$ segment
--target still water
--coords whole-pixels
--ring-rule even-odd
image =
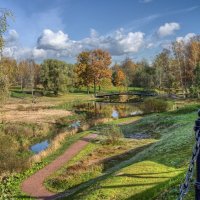
[[[120,118],[142,114],[142,112],[140,108],[140,103],[114,103],[96,102],[86,102],[88,103],[77,104],[73,106],[73,110],[78,113],[84,112],[85,113],[86,113],[89,118],[96,117],[105,118],[103,117],[110,118],[108,117],[116,118]]]
[[[81,103],[77,103],[77,102],[72,105],[72,109],[75,113],[79,114],[80,113],[84,113],[87,117],[87,119],[91,119],[95,117],[100,118],[115,118],[115,119],[142,114],[141,110],[140,109],[140,103],[111,103],[99,102],[91,101],[93,102]],[[37,154],[49,147],[49,140],[45,140],[41,142],[33,145],[30,148],[31,151]],[[79,127],[81,123],[80,121],[77,121],[73,123],[72,122],[71,127]]]
[[[48,140],[45,140],[45,141],[35,144],[32,146],[30,148],[31,151],[37,154],[38,153],[46,149],[49,145],[49,144]]]

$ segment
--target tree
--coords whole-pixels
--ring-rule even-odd
[[[17,63],[15,59],[7,57],[2,57],[1,62],[0,60],[1,66],[1,68],[3,75],[7,77],[9,84],[9,85],[13,85],[16,84],[17,76],[16,77],[17,71]]]
[[[128,85],[133,85],[134,80],[137,68],[137,64],[134,63],[130,58],[126,58],[122,63],[121,66],[120,66],[125,75],[127,79]]]
[[[142,61],[142,62],[137,63],[138,67],[135,75],[134,84],[135,86],[144,88],[149,89],[151,89],[155,87],[155,69],[154,67],[150,67],[148,64],[148,63]]]
[[[170,55],[170,51],[167,49],[163,49],[163,51],[159,54],[156,57],[153,64],[156,70],[157,84],[159,89],[167,89],[168,93],[170,93],[170,92],[173,87],[175,82],[174,71],[175,71],[171,64],[172,62]]]
[[[46,61],[45,59],[41,65],[41,82],[43,86],[45,91],[53,91],[55,95],[58,95],[58,92],[61,91],[61,92],[65,90],[66,89],[67,75],[67,65],[65,62],[54,59],[47,59]]]
[[[121,69],[118,69],[114,71],[112,75],[113,85],[118,87],[119,86],[125,86],[126,77],[124,73]]]
[[[17,68],[17,80],[21,88],[21,91],[23,91],[23,89],[29,85],[31,77],[29,66],[29,61],[27,60],[23,60],[19,62]]]
[[[3,35],[7,30],[8,24],[7,22],[8,18],[12,16],[12,12],[9,10],[0,8],[0,55],[2,58],[2,51],[4,46],[4,42]]]
[[[196,67],[194,71],[194,84],[192,88],[193,89],[193,93],[196,95],[197,95],[198,98],[200,98],[200,62],[199,62]]]
[[[111,63],[111,57],[109,52],[101,50],[102,49],[97,49],[90,52],[90,65],[91,73],[90,71],[93,80],[94,92],[95,96],[96,94],[96,87],[98,84],[99,88],[99,92],[100,90],[101,82],[106,78],[111,79],[112,73],[110,69],[109,70],[109,66]]]
[[[76,86],[83,86],[87,87],[87,91],[89,95],[89,89],[92,84],[93,81],[91,72],[90,59],[90,52],[88,51],[84,51],[80,53],[77,58],[77,62],[76,66],[74,70],[75,73],[77,78],[76,79]]]
[[[2,52],[4,45],[3,35],[6,31],[8,26],[7,19],[13,14],[8,10],[4,9],[0,9],[0,61],[2,57]],[[5,98],[8,97],[9,92],[8,87],[9,89],[9,83],[7,75],[4,74],[2,63],[0,63],[0,102],[1,102],[7,99]]]
[[[95,49],[97,50],[89,51],[85,51],[80,53],[77,58],[77,64],[75,70],[76,75],[77,73],[77,79],[78,77],[77,84],[79,85],[86,86],[89,93],[89,88],[92,84],[94,88],[94,94],[96,94],[96,86],[99,86],[99,91],[101,86],[105,79],[111,79],[111,69],[110,71],[109,66],[111,63],[111,57],[109,53],[100,49]]]
[[[187,93],[187,65],[186,58],[185,43],[182,41],[177,41],[172,43],[172,51],[174,55],[175,60],[177,61],[175,66],[173,67],[176,68],[178,73],[176,74],[177,78],[180,82],[180,86],[184,93]]]

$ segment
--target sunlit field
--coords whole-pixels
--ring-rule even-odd
[[[200,57],[199,12],[200,6],[197,0],[190,1],[184,0],[180,1],[136,0],[117,1],[113,0],[72,0],[22,0],[18,1],[9,0],[1,2],[0,9],[0,200],[39,199],[100,200],[188,200],[197,199],[198,186],[195,191],[194,181],[200,182],[197,162],[200,158],[199,151],[199,136],[198,114],[200,106]]]

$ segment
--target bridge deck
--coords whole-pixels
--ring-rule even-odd
[[[123,93],[117,92],[119,93],[113,93],[101,94],[97,94],[96,97],[99,98],[109,97],[113,96],[126,95],[130,95],[145,96],[155,96],[158,94],[154,93],[140,92],[121,92]]]

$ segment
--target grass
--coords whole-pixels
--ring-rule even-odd
[[[23,180],[24,180],[33,174],[37,171],[45,166],[49,163],[51,162],[60,155],[73,143],[82,137],[92,132],[88,131],[84,131],[86,132],[77,133],[77,134],[70,137],[66,140],[63,143],[61,147],[51,154],[43,159],[42,161],[34,164],[28,169],[23,172],[19,173],[14,173],[9,175],[6,179],[2,180],[2,183],[4,184],[0,184],[0,199],[21,199],[22,197],[29,198],[22,192],[20,187]]]
[[[179,185],[184,179],[184,177],[192,151],[192,146],[194,142],[194,133],[192,129],[194,125],[194,121],[197,117],[197,113],[193,111],[199,106],[195,105],[194,106],[190,106],[174,112],[168,112],[161,114],[155,114],[145,117],[138,122],[138,124],[134,124],[126,125],[129,135],[131,129],[139,130],[150,131],[153,127],[160,136],[160,140],[136,155],[129,159],[116,165],[100,176],[92,179],[68,191],[69,196],[65,198],[71,200],[76,199],[93,200],[97,199],[112,200],[118,199],[129,200],[158,199],[169,200],[178,198],[179,189]],[[186,199],[193,199],[193,194],[191,191],[188,195]]]
[[[175,112],[168,112],[161,114],[155,114],[142,118],[138,117],[117,119],[100,126],[96,126],[93,130],[99,131],[103,127],[114,124],[134,122],[136,119],[137,123],[132,123],[121,126],[123,132],[126,136],[141,133],[149,134],[151,138],[161,139],[150,147],[143,145],[145,147],[134,153],[123,155],[121,158],[117,157],[117,161],[113,162],[105,162],[98,168],[95,164],[93,169],[83,171],[76,177],[72,174],[72,180],[63,187],[63,184],[55,186],[55,184],[50,186],[51,190],[60,191],[71,188],[73,192],[69,199],[94,199],[99,197],[98,194],[102,195],[102,199],[117,199],[118,195],[122,199],[173,199],[177,197],[178,191],[178,186],[183,179],[184,174],[191,152],[191,147],[193,143],[193,135],[192,128],[197,114],[193,111],[197,111],[198,105],[185,107]],[[21,195],[20,186],[21,181],[54,160],[58,155],[62,154],[69,145],[82,137],[83,135],[91,133],[90,131],[80,133],[69,138],[63,142],[61,147],[50,155],[45,158],[40,162],[35,164],[25,171],[21,173],[14,173],[8,176],[0,186],[0,193],[6,196],[0,196],[0,198],[6,199],[13,198],[17,199]],[[78,99],[77,103],[93,99],[93,96],[79,93],[73,94],[69,93],[58,97],[40,97],[37,99],[39,103],[49,103],[58,108],[63,109],[71,109],[69,103]],[[109,183],[119,184],[125,182],[130,178],[129,185],[133,184],[141,179],[141,177],[136,177],[132,178],[124,176],[117,177],[121,173],[134,174],[136,171],[143,174],[145,169],[149,173],[158,173],[156,180],[151,177],[153,184],[149,186],[151,182],[147,182],[148,184],[141,187],[136,185],[135,187],[125,185],[116,189],[116,185],[114,188],[109,188],[109,192],[107,192],[108,188],[103,188]],[[89,146],[72,161],[70,165],[74,165],[82,159],[88,159],[89,154],[96,149],[96,143],[95,146]],[[34,134],[25,140],[21,140],[19,135],[19,140],[23,143],[29,144],[30,141],[36,141]],[[170,177],[164,178],[160,173],[164,171],[170,172]],[[61,125],[66,126],[68,122],[77,118],[73,116]],[[112,156],[115,154],[105,154],[109,152],[103,152],[102,159],[106,156]],[[31,97],[27,94],[26,98],[31,101]],[[187,198],[192,197],[193,193],[190,193]],[[39,138],[45,138],[44,134]],[[66,165],[65,170],[70,166]],[[104,145],[104,149],[109,148]],[[120,154],[117,150],[115,153]],[[56,176],[60,176],[59,172]]]
[[[151,191],[150,193],[150,189],[154,188],[163,183],[180,174],[183,170],[177,170],[174,168],[170,167],[150,161],[144,161],[135,164],[134,166],[130,166],[122,170],[114,175],[113,177],[106,180],[99,184],[98,183],[94,186],[90,188],[78,195],[73,199],[86,199],[90,200],[105,199],[124,199],[129,200],[127,199],[142,200],[151,199],[155,192]],[[144,192],[148,190],[148,193]],[[140,194],[143,193],[143,195]]]
[[[128,141],[127,139],[123,139],[120,143],[114,145],[104,144],[104,138],[100,137],[97,141],[90,144],[70,161],[66,166],[56,172],[46,180],[45,184],[49,190],[57,193],[76,186],[89,180],[96,177],[100,176],[110,168],[131,157],[137,153],[143,150],[147,146],[152,144],[156,140],[150,139],[142,140],[138,141],[136,140]]]

